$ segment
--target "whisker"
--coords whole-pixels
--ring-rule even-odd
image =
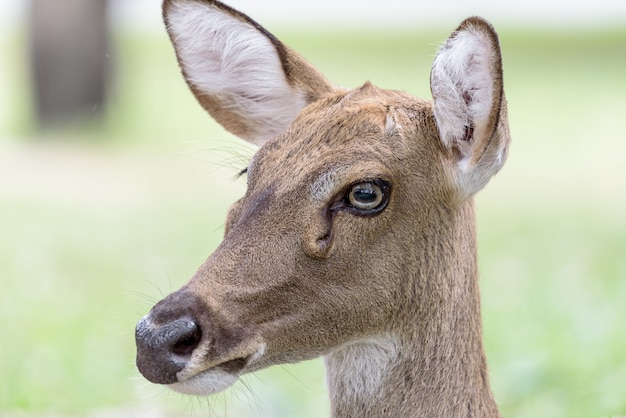
[[[243,388],[241,392],[244,394],[246,404],[252,407],[254,412],[256,416],[263,417],[263,403],[261,399],[255,392],[253,388],[248,379],[248,376],[240,376],[240,383]]]
[[[288,366],[282,365],[280,365],[281,369],[292,378],[302,386],[302,387],[313,394],[314,390],[309,386],[301,380],[294,374],[290,371]]]
[[[231,169],[236,173],[242,173],[242,167],[247,167],[252,156],[257,150],[246,143],[242,143],[238,141],[220,141],[214,147],[204,147],[197,150],[195,152],[201,151],[202,159],[209,167],[209,175],[220,169]],[[235,180],[242,176],[241,174],[233,176]]]

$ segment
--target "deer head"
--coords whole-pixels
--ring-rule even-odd
[[[164,0],[165,22],[185,79],[201,105],[228,131],[261,147],[247,167],[247,192],[228,212],[224,240],[186,285],[159,302],[136,327],[137,366],[146,379],[184,393],[207,395],[227,388],[242,374],[277,364],[326,356],[334,414],[381,410],[380,399],[387,399],[388,411],[436,411],[443,401],[468,409],[497,414],[487,383],[481,335],[472,198],[504,164],[509,140],[499,44],[496,33],[486,21],[476,17],[465,20],[441,47],[431,69],[432,103],[401,92],[381,89],[368,83],[353,90],[336,87],[311,65],[250,18],[215,0]]]

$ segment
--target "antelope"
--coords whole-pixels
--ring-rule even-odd
[[[244,375],[274,365],[324,357],[332,417],[494,417],[500,415],[490,388],[482,337],[473,197],[504,164],[510,139],[503,85],[501,53],[497,34],[489,23],[478,16],[465,19],[438,50],[430,72],[432,103],[399,91],[381,89],[368,82],[353,90],[335,86],[308,62],[248,16],[214,0],[164,0],[163,15],[182,73],[197,100],[219,124],[235,135],[260,147],[247,168],[247,191],[229,210],[222,242],[186,284],[157,303],[136,326],[137,367],[146,379],[185,394],[208,395],[224,390]]]

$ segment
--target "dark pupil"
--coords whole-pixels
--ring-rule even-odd
[[[364,203],[371,203],[377,200],[377,194],[371,185],[366,185],[362,186],[358,186],[354,191],[353,195],[356,201]]]

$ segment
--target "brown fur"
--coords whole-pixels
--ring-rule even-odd
[[[335,88],[299,56],[271,36],[290,84],[306,91],[310,103],[283,133],[268,141],[255,156],[249,169],[247,193],[229,210],[223,242],[182,289],[162,301],[151,314],[160,325],[183,315],[193,317],[203,329],[203,338],[217,341],[201,369],[228,364],[224,369],[246,373],[276,364],[326,356],[332,411],[334,417],[370,416],[375,417],[494,417],[499,415],[489,387],[482,337],[473,204],[471,196],[464,196],[455,183],[454,167],[459,155],[440,141],[432,104],[401,92],[383,90],[368,84],[349,92]],[[378,387],[372,393],[361,393],[341,372],[342,348],[354,343],[391,336],[397,347]],[[494,100],[485,138],[476,138],[474,164],[490,164],[481,160],[490,147],[506,145],[509,140],[497,37],[489,25],[475,17],[465,22],[487,32],[495,50]],[[382,178],[393,185],[387,207],[377,216],[357,216],[347,211],[329,211],[330,204],[345,195],[348,186],[360,180]],[[190,86],[200,102],[224,127],[245,138],[255,131],[239,113],[223,109],[218,101]],[[329,200],[311,198],[311,185],[324,174],[339,168]],[[262,357],[248,366],[245,361],[262,341],[267,345]],[[249,18],[219,3],[205,1],[255,25]],[[164,1],[166,21],[168,6],[176,0]]]

